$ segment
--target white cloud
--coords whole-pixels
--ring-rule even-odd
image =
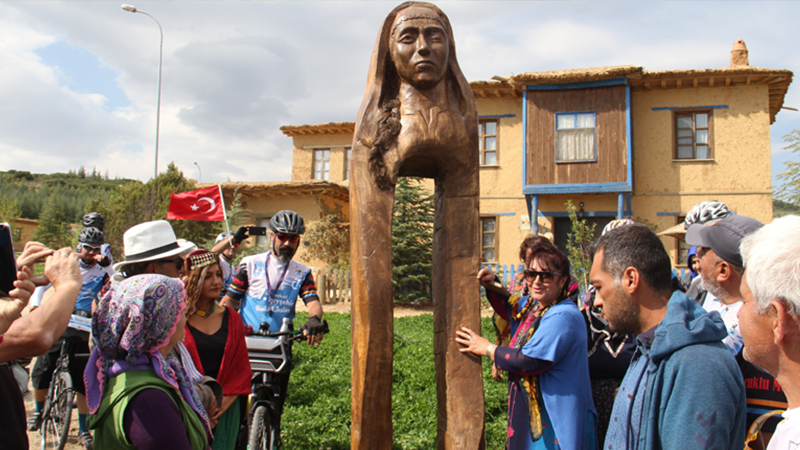
[[[188,176],[197,177],[196,161],[203,170],[203,181],[290,179],[292,142],[277,129],[282,125],[355,120],[364,89],[371,52],[383,18],[397,4],[385,2],[182,2],[137,2],[135,6],[156,16],[164,29],[164,46],[159,167],[173,160]],[[159,32],[151,18],[122,11],[117,2],[0,2],[0,142],[0,163],[3,167],[46,172],[63,171],[83,165],[121,176],[148,179],[152,174],[155,137],[156,97]],[[792,2],[737,2],[723,9],[718,2],[436,2],[449,16],[454,27],[460,65],[470,80],[514,73],[624,64],[640,65],[651,70],[728,66],[731,44],[740,37],[748,43],[752,65],[797,70],[800,62],[794,43],[800,41],[800,30],[794,25],[800,6]],[[107,100],[98,92],[75,92],[64,86],[56,69],[43,64],[34,51],[59,41],[85,49],[116,74],[114,80],[132,104],[110,111],[102,109]],[[771,133],[773,153],[779,155],[782,135],[800,126],[800,113],[781,111]],[[790,88],[785,104],[800,107],[800,95]]]

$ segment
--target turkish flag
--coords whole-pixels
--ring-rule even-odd
[[[171,200],[168,208],[167,219],[171,220],[224,221],[224,206],[218,186],[216,186],[177,194],[171,193]]]

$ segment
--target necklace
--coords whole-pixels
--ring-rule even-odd
[[[212,302],[212,306],[211,306],[210,310],[206,311],[198,310],[195,311],[195,314],[201,317],[206,318],[214,312],[216,308],[216,302]]]

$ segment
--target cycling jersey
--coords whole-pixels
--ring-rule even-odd
[[[273,332],[280,329],[284,317],[294,320],[296,299],[300,297],[306,303],[319,300],[311,269],[303,264],[293,260],[283,263],[270,252],[244,258],[238,267],[237,272],[228,288],[227,295],[235,300],[241,300],[239,312],[245,326],[257,330],[262,322],[267,322]]]
[[[88,265],[79,259],[79,264],[82,280],[82,286],[78,296],[75,308],[80,310],[91,311],[91,304],[103,287],[105,283],[109,278],[110,272],[113,273],[113,269],[111,266],[104,268],[96,263]],[[40,306],[45,291],[53,285],[49,285],[37,287],[30,300],[30,304],[36,307]]]
[[[227,294],[228,287],[231,283],[236,273],[236,269],[223,256],[219,256],[219,263],[222,273],[223,283],[223,287],[220,293],[220,298]]]

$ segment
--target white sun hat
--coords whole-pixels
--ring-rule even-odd
[[[180,255],[194,245],[190,243],[179,244],[171,225],[165,220],[158,220],[139,224],[127,230],[123,237],[125,260],[114,265],[116,272],[128,265],[143,262],[158,260]]]

